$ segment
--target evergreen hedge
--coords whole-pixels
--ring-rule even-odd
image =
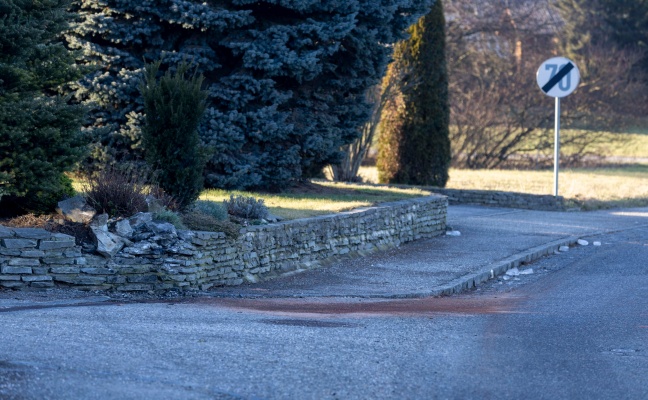
[[[442,187],[447,183],[450,160],[448,82],[445,53],[445,22],[442,1],[436,1],[429,13],[423,17],[409,29],[411,35],[409,39],[398,44],[395,49],[394,62],[390,67],[386,80],[396,80],[400,94],[391,100],[382,117],[377,164],[380,182],[422,185],[432,185]]]
[[[51,210],[62,197],[73,193],[71,182],[62,173],[72,170],[84,154],[86,142],[80,130],[84,112],[81,106],[68,105],[66,99],[56,95],[64,83],[80,78],[81,74],[75,65],[73,55],[62,45],[61,36],[71,16],[66,10],[70,2],[66,0],[4,0],[0,5],[0,191],[2,195],[0,213],[5,216],[29,212],[43,212]]]
[[[196,0],[77,0],[74,4],[82,19],[68,35],[69,46],[84,51],[83,63],[96,63],[101,68],[79,83],[74,92],[78,98],[94,105],[93,126],[104,133],[97,139],[109,157],[120,159],[142,158],[140,129],[144,113],[137,89],[146,63],[162,59],[162,70],[183,60],[192,61],[204,76],[208,98],[206,113],[199,130],[202,142],[215,150],[206,167],[206,185],[213,187],[282,189],[295,180],[318,174],[323,166],[337,162],[341,156],[340,147],[356,138],[370,110],[364,99],[365,90],[380,81],[391,53],[390,45],[404,37],[406,28],[431,4],[429,0],[242,0],[207,1]]]
[[[203,172],[207,154],[200,141],[197,130],[205,110],[206,93],[200,89],[204,78],[195,74],[191,77],[186,76],[190,65],[184,62],[179,65],[175,72],[168,71],[158,80],[159,62],[147,66],[145,78],[140,87],[144,101],[145,119],[142,129],[146,160],[156,173],[157,182],[162,189],[176,200],[180,209],[184,210],[197,199],[203,188]]]

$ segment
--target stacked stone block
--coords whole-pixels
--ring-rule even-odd
[[[566,208],[564,198],[560,196],[544,195],[537,195],[521,193],[496,191],[429,188],[429,190],[442,195],[447,196],[450,204],[477,204],[491,206],[527,209],[546,211],[564,211]]]
[[[86,262],[79,247],[75,246],[74,238],[65,234],[51,233],[41,229],[29,228],[7,228],[0,225],[0,287],[19,288],[28,286],[38,288],[54,287],[52,272],[62,268],[72,268],[79,269]]]
[[[76,246],[72,237],[39,229],[0,227],[0,286],[11,288],[71,286],[81,289],[131,291],[206,289],[216,286],[238,285],[246,281],[254,282],[283,274],[290,271],[314,268],[345,256],[355,256],[395,247],[409,241],[437,236],[445,232],[447,200],[444,196],[431,196],[381,205],[332,215],[244,228],[237,239],[227,238],[224,233],[181,231],[171,236],[157,235],[135,242],[131,242],[114,256],[109,258],[92,254],[83,254],[80,246]]]

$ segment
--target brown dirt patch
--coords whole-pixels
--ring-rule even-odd
[[[18,217],[10,218],[0,219],[0,225],[17,228],[40,228],[55,233],[60,233],[73,236],[77,245],[82,245],[85,243],[92,243],[92,238],[89,226],[85,224],[72,222],[64,219],[61,215],[55,214],[39,215],[27,214]]]
[[[498,296],[442,297],[434,297],[418,299],[390,300],[383,300],[379,301],[363,299],[346,300],[314,299],[215,299],[202,298],[190,302],[212,306],[219,306],[256,312],[285,315],[347,315],[351,314],[374,315],[417,315],[440,314],[488,314],[511,313],[523,298],[518,297],[508,294]]]

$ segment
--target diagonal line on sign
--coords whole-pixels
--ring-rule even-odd
[[[574,65],[570,62],[569,62],[552,78],[541,88],[546,94],[557,84],[569,73],[574,69]]]

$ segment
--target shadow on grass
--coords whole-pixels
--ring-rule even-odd
[[[209,190],[203,193],[203,198],[214,201],[221,201],[227,199],[232,195],[250,196],[263,199],[271,213],[287,219],[296,219],[331,214],[363,207],[373,206],[377,204],[427,196],[430,192],[417,188],[410,189],[362,184],[349,184],[324,181],[303,182],[280,193],[256,192],[241,192],[217,190]]]

